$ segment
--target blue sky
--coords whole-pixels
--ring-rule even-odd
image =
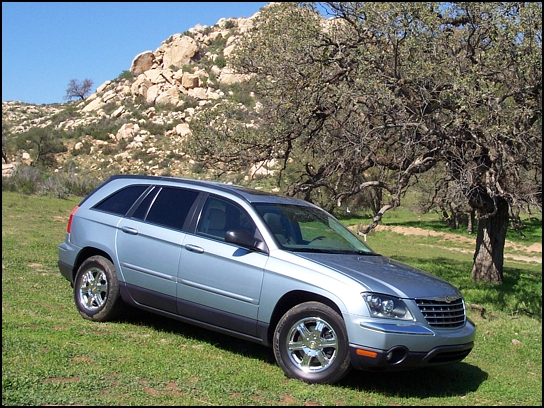
[[[75,78],[79,81],[90,79],[94,82],[93,91],[107,80],[115,79],[125,70],[129,70],[134,57],[140,53],[149,50],[155,51],[170,35],[184,32],[198,24],[212,26],[221,18],[238,17],[250,17],[268,2],[72,2],[2,2],[2,101],[19,101],[34,104],[62,103],[70,80]]]

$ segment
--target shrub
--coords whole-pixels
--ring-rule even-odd
[[[88,175],[80,175],[76,172],[76,168],[69,162],[62,171],[49,174],[42,169],[33,166],[23,165],[18,166],[13,175],[9,177],[2,177],[2,191],[18,192],[26,195],[34,194],[42,196],[49,195],[58,198],[65,199],[70,195],[85,196],[94,190],[104,180]]]
[[[248,82],[239,82],[228,85],[223,85],[220,87],[221,91],[228,95],[228,99],[237,103],[243,104],[246,108],[251,109],[255,106],[255,99],[251,95],[251,84]]]
[[[134,73],[129,70],[123,70],[120,75],[119,75],[117,79],[128,80],[132,80],[134,77]]]
[[[8,191],[17,192],[25,194],[35,194],[38,190],[38,186],[41,181],[41,173],[39,169],[35,167],[26,165],[20,165],[10,177],[2,177],[2,191]]]
[[[219,55],[218,55],[214,62],[220,69],[224,68],[227,64],[225,57],[221,54]]]
[[[232,20],[227,20],[225,23],[225,29],[229,29],[234,28],[236,27],[236,23]]]
[[[54,165],[56,161],[55,153],[67,152],[67,149],[58,136],[58,132],[54,129],[49,127],[45,128],[35,127],[36,128],[31,128],[26,132],[19,134],[16,141],[17,148],[23,150],[30,152],[33,162],[37,165],[47,167]]]

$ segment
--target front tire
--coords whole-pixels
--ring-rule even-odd
[[[334,383],[340,380],[350,371],[351,365],[347,333],[344,322],[339,314],[331,308],[321,303],[312,301],[300,304],[287,311],[280,320],[274,332],[273,347],[276,360],[288,378],[296,378],[308,383]]]
[[[111,261],[102,256],[96,255],[85,260],[79,268],[74,281],[74,298],[77,309],[82,317],[89,320],[101,322],[111,320],[119,314],[123,308],[123,302],[120,295],[119,285],[114,265]]]

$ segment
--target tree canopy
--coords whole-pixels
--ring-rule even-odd
[[[71,79],[66,90],[65,99],[70,100],[75,98],[79,98],[80,100],[84,100],[91,92],[93,84],[93,81],[89,79],[85,79],[81,82],[76,79]]]
[[[286,192],[323,205],[329,202],[339,204],[372,190],[377,203],[373,220],[363,233],[375,227],[385,212],[400,205],[404,193],[423,173],[434,172],[436,196],[466,205],[478,215],[478,233],[472,273],[474,279],[502,283],[503,250],[509,218],[517,207],[542,206],[542,8],[541,3],[429,3],[325,2],[321,3],[273,3],[261,11],[255,29],[240,42],[232,64],[237,72],[251,75],[255,94],[262,104],[258,115],[238,105],[220,105],[196,122],[197,133],[189,149],[212,166],[233,169],[273,159],[282,163],[280,175],[286,184]]]

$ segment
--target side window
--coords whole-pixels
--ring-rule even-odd
[[[177,188],[163,187],[152,204],[146,217],[146,221],[159,224],[176,229],[181,230],[184,224],[188,214],[191,208],[199,194],[197,191],[187,190]]]
[[[160,191],[160,188],[154,187],[143,199],[136,209],[132,215],[132,219],[133,218],[141,220],[145,220],[148,213],[150,207],[154,200],[156,196],[158,191]]]
[[[245,230],[254,235],[256,228],[251,220],[245,211],[237,205],[228,201],[215,197],[209,197],[202,211],[202,215],[197,226],[197,233],[203,235],[225,240],[225,233],[229,230]]]
[[[111,195],[93,207],[95,209],[123,216],[125,215],[134,203],[149,186],[147,185],[134,185],[122,189]]]

